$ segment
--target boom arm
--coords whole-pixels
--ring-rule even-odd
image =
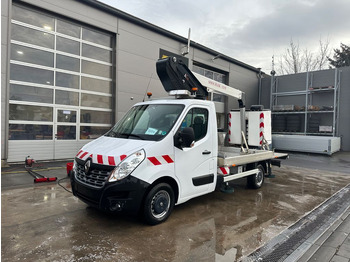
[[[214,91],[214,92],[236,98],[240,100],[244,98],[244,92],[241,91],[237,89],[224,84],[214,80],[208,78],[204,76],[194,72],[192,72],[193,74],[198,80],[202,85],[206,87],[208,92]]]
[[[192,92],[192,87],[197,87],[198,89],[196,93],[199,97],[205,98],[208,94],[208,92],[214,92],[225,95],[233,97],[238,99],[240,104],[244,105],[244,92],[214,80],[193,72],[180,60],[173,58],[167,57],[169,58],[158,60],[156,66],[158,75],[166,91],[169,92],[173,90],[186,90]]]

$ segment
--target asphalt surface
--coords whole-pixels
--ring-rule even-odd
[[[245,178],[234,182],[235,193],[229,194],[216,192],[197,198],[175,207],[172,215],[165,223],[152,227],[144,224],[141,219],[120,215],[109,215],[88,207],[54,182],[33,183],[33,177],[26,173],[23,164],[2,168],[1,182],[2,192],[2,214],[1,255],[2,261],[237,261],[245,258],[274,239],[340,190],[350,183],[350,154],[342,152],[329,156],[292,153],[281,168],[273,167],[273,173],[277,178],[266,179],[264,186],[258,190],[247,189]],[[65,161],[40,163],[35,168],[37,172],[49,177],[67,178]],[[69,191],[70,185],[68,180],[61,180],[60,183]],[[346,237],[342,244],[346,246]],[[311,259],[315,252],[306,259]]]

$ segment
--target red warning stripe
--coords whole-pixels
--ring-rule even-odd
[[[226,168],[224,167],[220,167],[220,169],[223,175],[227,175],[228,173]]]
[[[105,165],[109,165],[114,166],[118,165],[119,163],[127,157],[127,155],[113,156],[109,156],[98,154],[90,154],[89,152],[85,152],[82,150],[80,150],[76,156],[78,158],[84,160],[90,157],[94,163]]]
[[[79,158],[81,159],[85,157],[88,153],[89,152],[84,152]]]
[[[116,166],[114,157],[112,156],[108,156],[108,164],[114,166]]]
[[[97,160],[98,164],[103,164],[103,156],[98,154],[97,156]]]
[[[156,157],[148,157],[149,161],[154,165],[161,165],[161,164]]]
[[[172,158],[168,155],[164,155],[162,156],[167,163],[173,163],[174,162]]]

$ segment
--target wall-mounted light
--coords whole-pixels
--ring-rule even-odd
[[[52,30],[52,27],[47,25],[44,25],[43,28],[50,31]]]
[[[21,50],[17,51],[18,54],[23,55],[23,51],[19,51]]]
[[[213,61],[221,57],[221,54],[220,54],[216,55],[216,56],[212,58],[212,62]]]

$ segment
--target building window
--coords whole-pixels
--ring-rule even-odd
[[[37,125],[29,124],[10,124],[9,127],[9,139],[12,140],[52,140],[53,138],[53,129],[52,125],[43,125],[35,124]]]
[[[12,13],[11,28],[10,89],[9,140],[51,140],[55,138],[65,140],[91,139],[103,134],[111,127],[113,111],[112,94],[112,79],[113,35],[91,28],[29,8],[14,4]]]

